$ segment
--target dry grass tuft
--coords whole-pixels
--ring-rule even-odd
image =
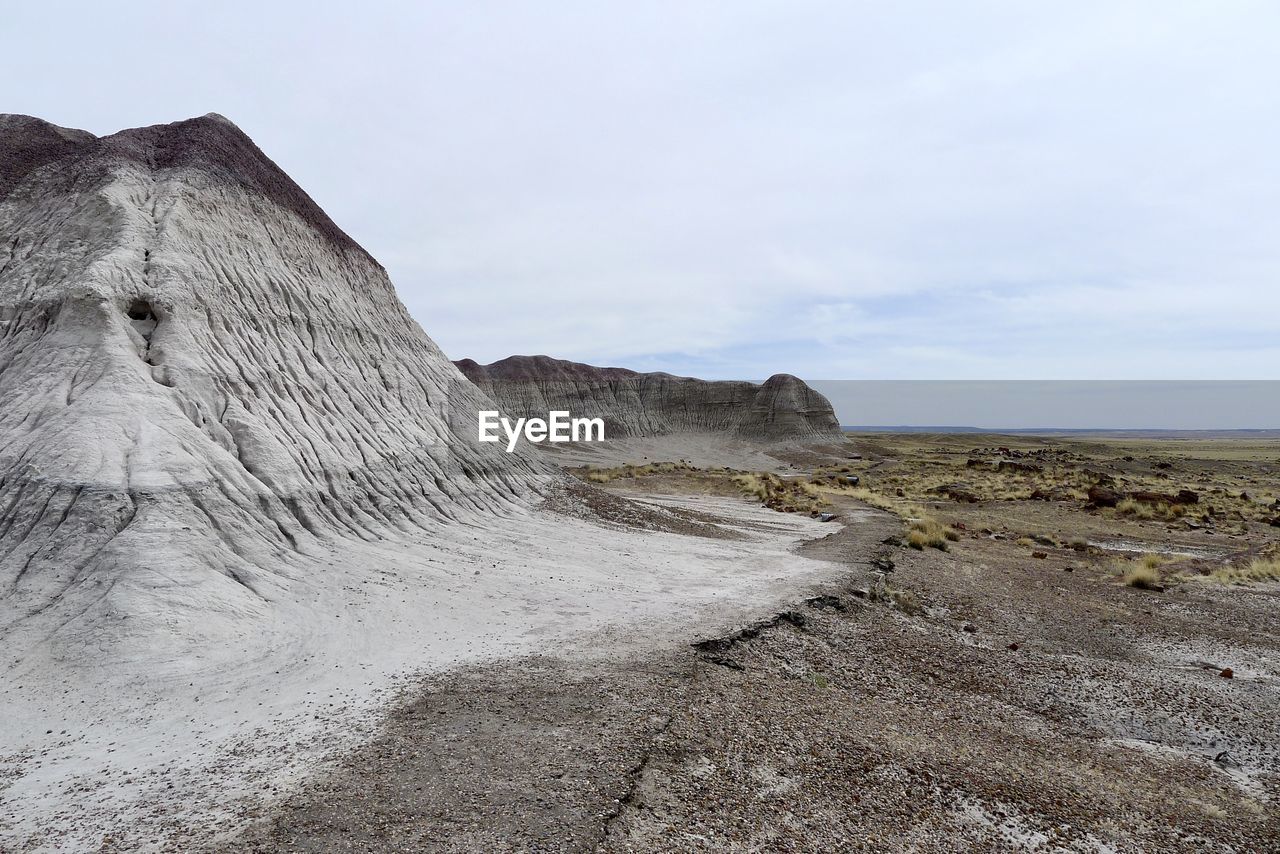
[[[907,544],[912,548],[919,550],[930,547],[944,551],[948,550],[948,542],[959,540],[959,534],[952,528],[931,517],[922,514],[914,518],[908,519],[909,527],[907,535]]]
[[[1150,520],[1156,518],[1156,507],[1145,503],[1135,501],[1129,498],[1125,498],[1118,503],[1116,507],[1116,515],[1125,516],[1141,520]]]
[[[1161,576],[1158,570],[1145,566],[1140,565],[1130,569],[1123,575],[1122,580],[1126,585],[1142,589],[1152,589],[1160,585]]]
[[[1229,566],[1216,570],[1208,575],[1200,578],[1231,584],[1246,584],[1254,582],[1280,581],[1280,557],[1255,559],[1246,566]]]
[[[1166,562],[1166,558],[1153,554],[1144,554],[1135,561],[1121,561],[1115,564],[1115,569],[1121,576],[1121,580],[1125,585],[1142,589],[1155,589],[1161,586],[1163,579],[1160,567]]]

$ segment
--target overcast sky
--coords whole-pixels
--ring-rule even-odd
[[[217,111],[237,122],[348,231],[384,263],[413,314],[451,357],[489,360],[524,352],[716,378],[760,378],[782,370],[813,379],[1280,378],[1280,4],[1272,2],[749,2],[500,2],[368,4],[164,2],[8,3],[1,18],[0,108],[102,133]]]

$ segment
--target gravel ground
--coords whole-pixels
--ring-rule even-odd
[[[946,551],[898,546],[899,520],[884,513],[799,547],[800,555],[844,563],[844,579],[802,594],[776,616],[723,635],[640,654],[607,653],[639,646],[604,637],[593,652],[580,649],[441,676],[419,687],[363,749],[343,756],[243,837],[222,844],[225,851],[1103,851],[1280,851],[1280,632],[1280,584],[1231,587],[1192,581],[1152,591],[1123,586],[1108,569],[1109,552],[1018,543],[1018,533],[1036,530],[1165,541],[1173,535],[1159,524],[1110,526],[1067,501],[946,506],[963,533]],[[1211,548],[1240,549],[1240,540],[1196,533],[1197,541]],[[846,500],[839,512],[865,512]]]

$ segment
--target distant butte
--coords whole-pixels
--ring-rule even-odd
[[[484,366],[466,358],[455,363],[461,371],[513,417],[545,417],[549,410],[568,410],[573,417],[601,417],[606,423],[606,437],[645,437],[689,433],[716,433],[728,437],[766,442],[823,441],[841,437],[840,425],[828,400],[795,376],[776,374],[761,384],[742,381],[710,381],[661,373],[641,373],[623,368],[600,367],[542,356],[514,356]]]

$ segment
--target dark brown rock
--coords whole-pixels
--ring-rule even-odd
[[[1088,499],[1090,503],[1098,507],[1115,507],[1121,499],[1121,495],[1115,491],[1104,486],[1097,485],[1090,487],[1088,493]]]

